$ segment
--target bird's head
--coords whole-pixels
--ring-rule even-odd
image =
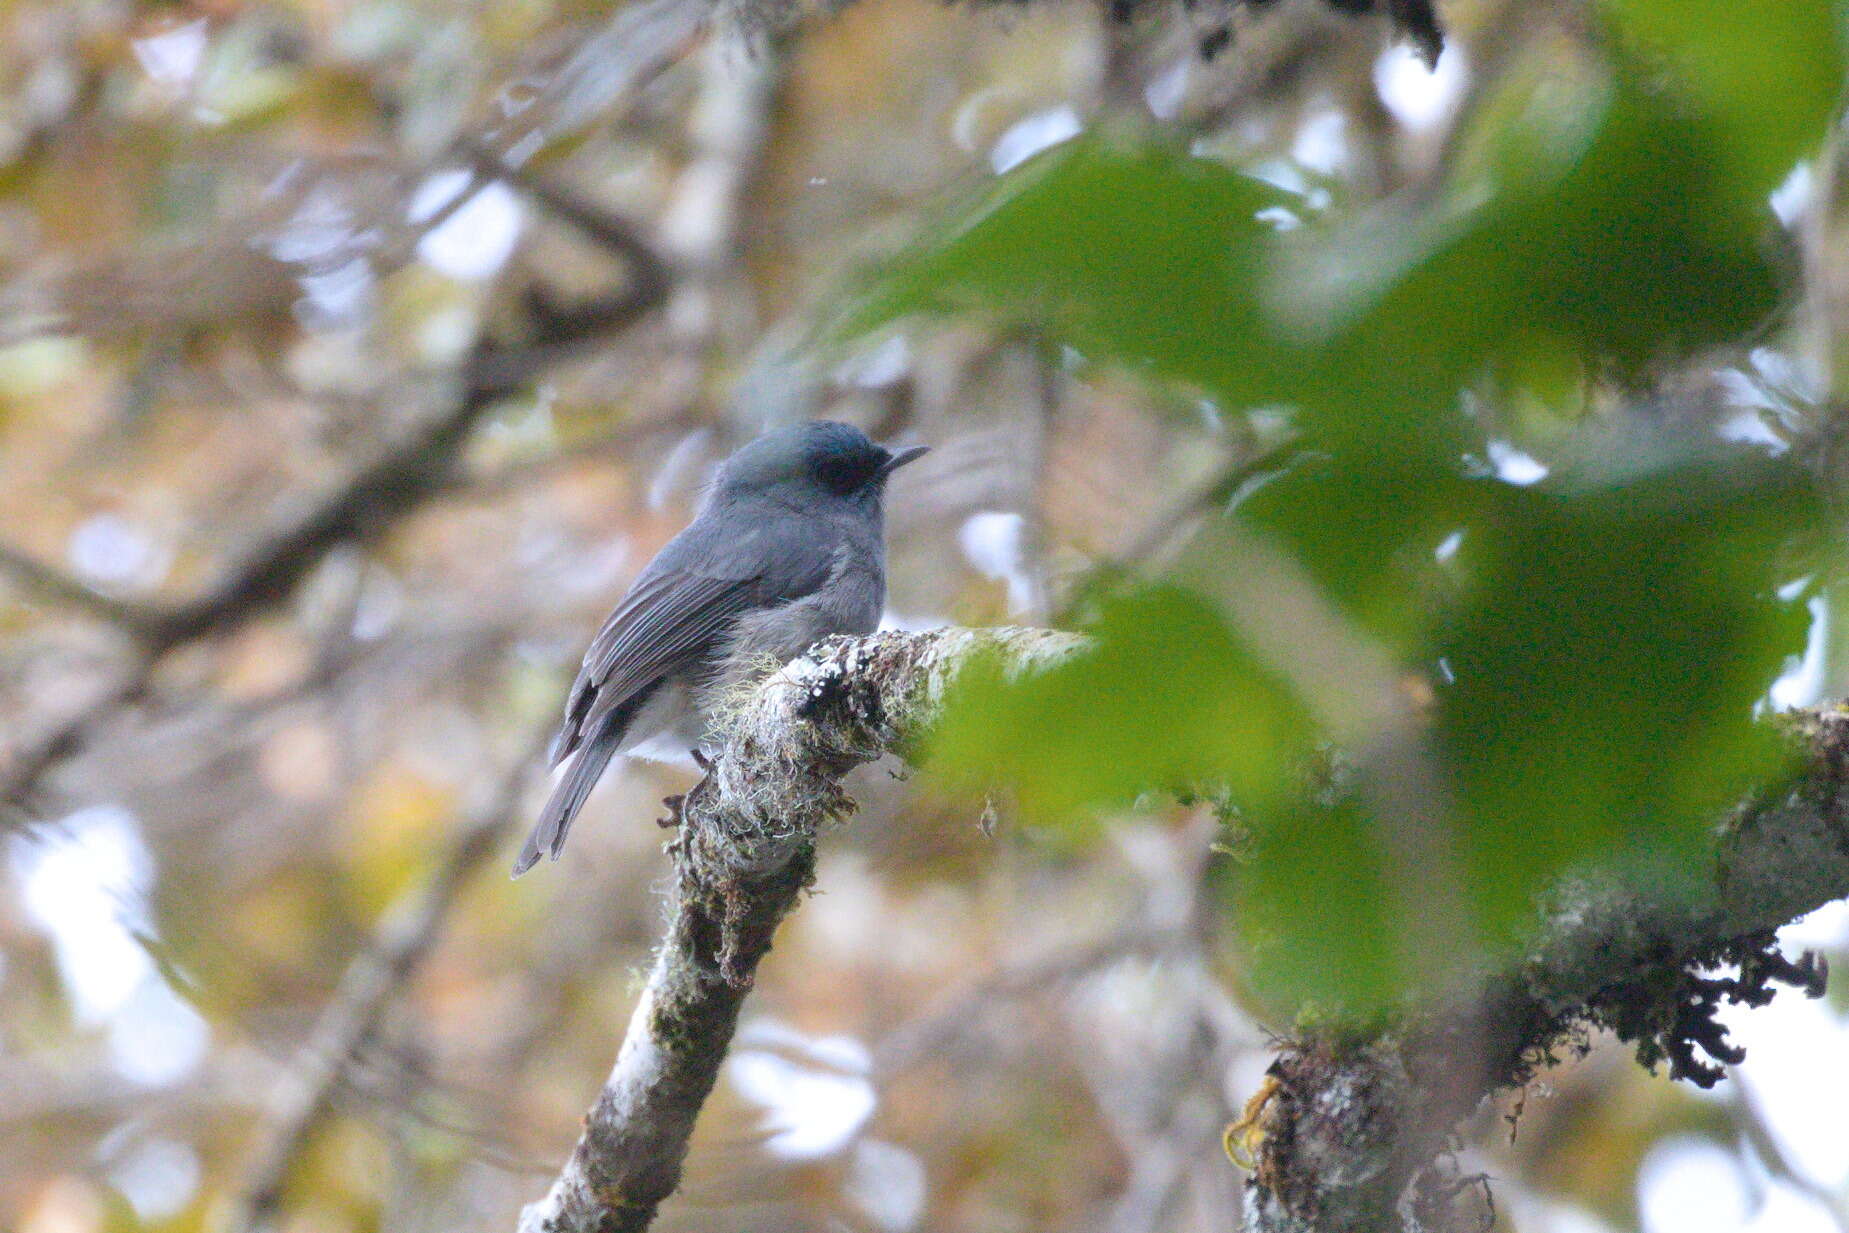
[[[927,452],[927,447],[915,446],[893,451],[873,441],[856,427],[835,421],[816,420],[774,429],[746,445],[724,463],[718,479],[718,492],[731,497],[771,496],[878,501],[890,473]]]

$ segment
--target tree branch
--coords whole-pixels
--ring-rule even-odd
[[[775,931],[813,878],[816,836],[827,823],[853,811],[839,781],[852,768],[903,747],[935,712],[956,666],[976,652],[997,654],[1016,671],[1052,663],[1081,644],[1071,635],[1041,629],[950,629],[831,640],[772,676],[729,727],[706,777],[680,806],[680,832],[670,845],[673,867],[668,929],[610,1075],[588,1115],[578,1145],[547,1195],[521,1213],[519,1233],[621,1233],[645,1229],[678,1183],[693,1123],[716,1079],[758,966]]]
[[[1435,1165],[1454,1142],[1458,1126],[1491,1095],[1523,1084],[1562,1050],[1585,1049],[1592,1030],[1609,1028],[1677,1076],[1709,1084],[1737,1054],[1712,1016],[1723,1000],[1761,1006],[1781,983],[1820,993],[1823,973],[1810,959],[1784,960],[1773,942],[1777,927],[1849,892],[1849,714],[1823,713],[1789,721],[1806,759],[1801,775],[1735,812],[1722,832],[1712,885],[1697,898],[1657,899],[1611,881],[1582,880],[1561,888],[1524,960],[1478,979],[1473,996],[1398,1015],[1383,1026],[1313,1028],[1286,1042],[1237,1134],[1255,1161],[1245,1219],[1248,1233],[1339,1233],[1408,1227],[1441,1230],[1464,1186]],[[997,653],[1018,672],[1053,663],[1083,643],[1050,630],[948,630],[833,640],[770,678],[731,726],[706,777],[680,807],[667,933],[619,1053],[569,1161],[545,1198],[523,1211],[518,1233],[615,1233],[645,1229],[677,1183],[694,1120],[713,1086],[759,962],[814,874],[816,834],[831,820],[852,812],[839,781],[853,767],[904,747],[934,713],[953,669],[973,652]]]
[[[0,830],[19,824],[27,817],[40,777],[80,748],[93,726],[145,693],[152,678],[155,660],[144,654],[134,654],[83,702],[17,748],[0,768]]]
[[[139,637],[154,615],[141,604],[111,596],[11,545],[0,542],[0,575],[11,579],[16,586],[51,603],[76,608],[109,623],[114,624]]]
[[[1713,1016],[1723,1001],[1762,1006],[1780,983],[1820,994],[1823,973],[1809,956],[1794,963],[1778,955],[1775,929],[1849,892],[1849,713],[1801,714],[1792,724],[1806,767],[1795,781],[1739,808],[1723,829],[1711,884],[1692,899],[1653,898],[1610,882],[1582,881],[1561,889],[1525,959],[1479,980],[1472,996],[1401,1017],[1377,1030],[1310,1029],[1285,1044],[1237,1133],[1253,1160],[1245,1222],[1248,1233],[1336,1233],[1418,1226],[1429,1231],[1478,1218],[1449,1210],[1458,1188],[1439,1165],[1460,1124],[1490,1096],[1523,1085],[1561,1052],[1584,1052],[1592,1029],[1610,1029],[1636,1046],[1644,1064],[1668,1063],[1672,1075],[1710,1086],[1739,1054]],[[1712,975],[1736,967],[1739,976]]]

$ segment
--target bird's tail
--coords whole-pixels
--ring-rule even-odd
[[[596,735],[577,750],[575,758],[548,800],[536,824],[513,867],[512,876],[518,877],[537,863],[544,852],[556,861],[573,821],[620,745],[622,724],[606,724]]]

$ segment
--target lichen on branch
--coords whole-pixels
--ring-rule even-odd
[[[1778,927],[1849,893],[1849,714],[1824,710],[1788,720],[1803,768],[1790,781],[1741,806],[1719,830],[1711,884],[1694,897],[1657,898],[1613,880],[1581,879],[1558,889],[1525,957],[1478,980],[1467,997],[1399,1013],[1363,1032],[1327,1026],[1310,1027],[1284,1043],[1268,1077],[1264,1096],[1241,1125],[1239,1142],[1254,1165],[1247,1186],[1246,1233],[1342,1233],[1363,1230],[1479,1228],[1484,1217],[1480,1200],[1470,1209],[1453,1201],[1480,1192],[1473,1179],[1448,1176],[1444,1166],[1461,1123],[1495,1094],[1517,1089],[1565,1053],[1585,1052],[1595,1031],[1608,1030],[1635,1047],[1641,1063],[1708,1087],[1743,1056],[1715,1018],[1723,1003],[1763,1006],[1782,986],[1818,997],[1826,974],[1815,956],[1784,957],[1775,943]]]
[[[1050,664],[1083,644],[1073,635],[1043,629],[949,629],[831,639],[790,665],[775,670],[726,717],[705,777],[677,806],[667,931],[618,1055],[566,1166],[545,1197],[522,1211],[519,1233],[622,1233],[644,1229],[678,1184],[692,1126],[715,1081],[758,967],[778,926],[813,880],[817,836],[854,810],[839,781],[855,767],[904,747],[933,717],[958,666],[977,653],[995,657],[1015,672]]]

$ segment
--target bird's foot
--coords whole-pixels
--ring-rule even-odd
[[[657,819],[657,825],[664,829],[676,829],[682,824],[685,799],[685,794],[675,794],[663,798],[662,803],[668,812],[666,816]]]
[[[712,759],[697,746],[690,750],[691,757],[702,772],[710,772],[713,765]]]

